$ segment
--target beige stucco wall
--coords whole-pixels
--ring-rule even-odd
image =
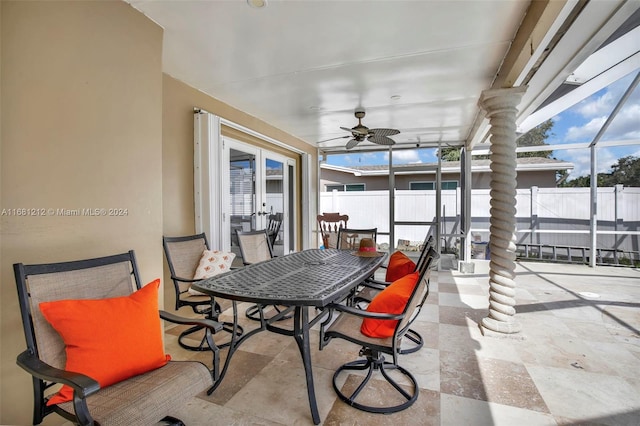
[[[1,316],[0,425],[31,425],[32,401],[30,376],[14,364],[17,354],[25,349],[12,266],[14,262],[35,263],[87,258],[135,250],[143,282],[162,276],[162,29],[124,2],[22,2],[1,1],[2,78],[1,129],[1,209],[44,208],[47,216],[15,216],[6,212],[1,217]],[[127,208],[126,216],[70,217],[49,214],[48,209],[79,209],[84,208]],[[45,424],[61,424],[63,419],[52,414]]]
[[[50,209],[127,208],[127,215],[119,217],[66,217],[62,216],[28,217],[5,214],[0,217],[0,260],[1,264],[0,301],[0,424],[30,425],[32,409],[31,380],[15,363],[16,356],[25,346],[12,268],[13,263],[51,262],[100,256],[135,249],[144,282],[162,276],[165,266],[161,242],[162,234],[186,234],[194,232],[193,189],[193,107],[199,107],[291,145],[312,155],[310,176],[317,176],[315,151],[301,141],[257,119],[231,107],[162,73],[162,29],[125,3],[117,1],[63,2],[13,2],[2,0],[0,4],[0,90],[2,94],[0,128],[0,209],[39,208]],[[170,282],[163,280],[167,310],[173,308],[173,296]],[[43,424],[62,424],[60,416],[50,415]],[[316,180],[311,177],[311,194],[317,194]]]

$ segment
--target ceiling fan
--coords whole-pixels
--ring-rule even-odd
[[[341,127],[341,129],[346,131],[351,132],[353,138],[346,143],[346,149],[350,149],[354,147],[359,143],[365,140],[381,145],[394,145],[395,141],[387,136],[395,135],[400,133],[400,131],[396,129],[388,129],[382,128],[370,129],[362,124],[361,121],[365,115],[365,111],[361,109],[355,110],[355,116],[358,120],[358,125],[352,128]]]

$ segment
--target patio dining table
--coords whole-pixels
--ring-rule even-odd
[[[257,263],[207,279],[194,284],[195,290],[217,297],[233,300],[234,325],[238,325],[237,302],[241,301],[267,305],[278,305],[290,308],[269,319],[262,319],[260,327],[250,331],[239,337],[232,333],[233,338],[229,347],[229,352],[219,378],[210,390],[209,394],[213,392],[222,381],[230,363],[233,354],[242,342],[258,332],[265,330],[294,337],[299,349],[304,365],[309,403],[314,424],[320,423],[312,372],[309,334],[310,328],[325,316],[323,312],[311,318],[309,311],[323,308],[331,303],[339,302],[345,299],[355,287],[372,274],[386,260],[386,254],[376,257],[359,257],[348,251],[329,249],[310,249]],[[290,310],[294,311],[292,329],[277,325],[279,320],[290,314]]]

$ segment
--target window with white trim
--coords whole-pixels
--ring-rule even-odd
[[[363,183],[359,183],[357,184],[329,184],[325,185],[325,191],[330,192],[336,190],[340,192],[361,191],[365,191],[367,186]]]

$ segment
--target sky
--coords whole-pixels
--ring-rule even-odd
[[[635,71],[578,103],[553,118],[554,124],[551,134],[547,141],[549,145],[581,143],[590,143],[594,138],[633,80],[637,71]],[[600,141],[617,140],[640,140],[640,84],[627,101],[602,137]],[[328,156],[327,163],[341,167],[388,164],[388,152],[382,153],[359,153]],[[618,159],[630,155],[640,157],[640,145],[599,148],[597,154],[597,172],[610,172],[612,165],[617,163]],[[575,150],[556,150],[551,154],[555,158],[573,163],[575,168],[570,173],[569,180],[590,174],[590,149],[585,149]],[[436,161],[435,149],[393,151],[394,164],[427,163]]]

